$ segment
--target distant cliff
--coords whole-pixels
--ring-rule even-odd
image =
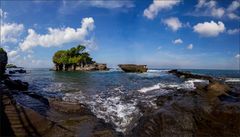
[[[57,51],[54,55],[52,59],[55,66],[54,70],[59,71],[72,71],[76,70],[83,71],[104,70],[106,70],[108,69],[106,64],[101,64],[97,63],[91,58],[89,53],[85,51],[86,47],[81,45],[76,46],[78,47],[74,47],[68,50],[63,50]]]

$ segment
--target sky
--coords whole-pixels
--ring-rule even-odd
[[[87,0],[28,0],[1,0],[0,6],[1,28],[1,46],[8,52],[9,62],[23,67],[32,68],[48,68],[53,66],[52,59],[53,54],[58,50],[67,49],[81,44],[86,46],[87,50],[96,62],[103,63],[107,63],[109,67],[117,67],[118,64],[132,63],[137,64],[145,64],[152,68],[173,68],[206,69],[240,69],[240,0],[154,0]]]

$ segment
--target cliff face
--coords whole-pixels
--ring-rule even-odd
[[[107,65],[105,64],[95,63],[93,64],[89,64],[82,66],[84,65],[55,65],[55,70],[58,71],[94,71],[101,70],[99,71],[108,70]]]
[[[6,67],[8,60],[7,54],[4,50],[0,48],[0,75],[4,74],[5,72]]]

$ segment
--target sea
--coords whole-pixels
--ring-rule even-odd
[[[33,92],[48,98],[60,98],[66,101],[86,104],[97,117],[102,119],[111,124],[115,127],[117,131],[124,133],[130,125],[134,124],[138,118],[142,116],[142,112],[140,111],[139,104],[144,104],[144,105],[152,108],[156,108],[155,100],[159,97],[172,92],[176,92],[180,89],[186,90],[190,92],[195,89],[194,82],[208,82],[208,81],[193,79],[182,79],[168,73],[169,69],[150,69],[145,73],[126,73],[118,69],[111,69],[107,71],[79,72],[61,72],[51,71],[48,69],[44,69],[27,69],[27,74],[16,74],[12,75],[12,79],[19,79],[29,83],[29,92]],[[226,82],[234,83],[239,86],[240,84],[240,70],[217,70],[195,69],[182,69],[182,71],[187,71],[196,74],[208,75],[222,79]],[[47,106],[39,101],[29,97],[19,94],[16,98],[18,102],[37,111],[46,116]]]

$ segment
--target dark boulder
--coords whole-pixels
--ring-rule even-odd
[[[133,137],[146,137],[144,136],[153,137],[161,136],[166,137],[170,136],[199,137],[226,137],[224,136],[231,137],[236,137],[240,135],[240,105],[239,100],[229,94],[229,88],[226,84],[214,81],[216,82],[210,82],[210,84],[203,88],[197,88],[196,91],[188,92],[190,91],[180,91],[176,93],[163,96],[159,97],[156,101],[158,108],[154,111],[150,113],[144,113],[138,122],[137,126],[132,129],[126,136]],[[229,97],[235,98],[235,101],[229,101]],[[227,96],[228,99],[218,99],[223,97],[221,96]]]
[[[28,88],[29,84],[27,82],[23,82],[19,80],[12,80],[8,78],[9,79],[4,80],[4,83],[9,89],[14,90],[19,90],[23,91],[28,90]]]
[[[90,114],[90,110],[83,104],[78,103],[66,102],[60,99],[49,99],[48,101],[51,108],[52,108],[58,111],[68,113],[75,113]]]

